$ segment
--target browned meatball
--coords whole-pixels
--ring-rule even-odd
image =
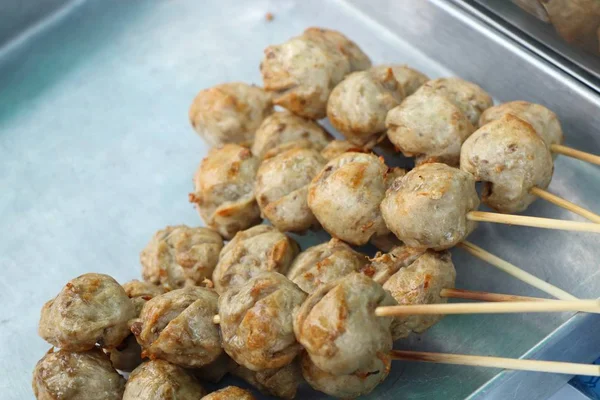
[[[195,400],[199,399],[206,394],[205,389],[190,375],[181,367],[169,363],[163,360],[154,360],[143,363],[132,372],[126,384],[123,400]]]
[[[402,268],[394,274],[383,284],[383,288],[389,292],[399,304],[407,305],[414,304],[437,304],[446,303],[447,299],[439,296],[442,289],[455,287],[456,272],[449,251],[437,252],[428,250],[408,266]],[[395,341],[405,337],[412,332],[421,333],[428,329],[441,319],[443,315],[413,315],[411,316],[396,317],[392,325],[392,333]]]
[[[332,125],[350,142],[360,147],[373,148],[385,135],[385,119],[388,111],[400,104],[405,96],[403,88],[396,79],[391,68],[382,69],[378,68],[355,72],[349,75],[333,89],[327,103],[327,116]]]
[[[400,152],[409,157],[415,156],[417,165],[429,162],[442,162],[455,166],[459,164],[461,144],[472,134],[475,129],[469,120],[455,104],[446,97],[438,93],[430,91],[424,91],[420,89],[413,95],[408,97],[398,106],[392,109],[387,115],[386,120],[387,134],[389,139]]]
[[[328,161],[333,159],[344,153],[349,152],[365,152],[365,150],[353,144],[348,141],[342,140],[333,140],[321,151],[321,155]]]
[[[202,398],[204,400],[255,400],[255,397],[249,392],[245,390],[238,387],[233,386],[229,386],[209,394]]]
[[[404,96],[410,96],[420,88],[423,84],[430,79],[424,74],[406,65],[390,64],[384,64],[371,68],[372,71],[381,72],[391,68],[392,71],[396,80],[402,88]]]
[[[298,387],[302,381],[302,377],[299,368],[298,363],[295,361],[281,368],[272,369],[268,369],[260,371],[252,371],[242,366],[238,366],[232,370],[232,374],[244,380],[258,389],[262,393],[266,395],[270,395],[285,399],[295,399]]]
[[[373,389],[387,378],[391,369],[391,360],[388,354],[382,354],[374,359],[366,365],[364,369],[350,374],[334,375],[326,372],[318,368],[310,359],[306,353],[303,353],[301,357],[301,364],[303,377],[309,384],[313,388],[334,397],[346,399],[355,398],[370,393]]]
[[[97,349],[78,353],[73,353],[63,350],[55,352],[51,349],[35,366],[32,385],[36,400],[122,400],[125,381],[112,366],[107,356]]]
[[[373,235],[383,235],[389,232],[384,223],[379,209],[379,205],[384,197],[388,182],[388,168],[380,158],[373,154],[350,152],[341,155],[327,163],[323,169],[313,180],[309,186],[307,201],[310,208],[323,228],[334,237],[355,245],[361,245],[367,243]]]
[[[331,239],[329,242],[311,247],[300,253],[293,263],[287,275],[289,279],[300,287],[305,292],[310,294],[322,285],[334,280],[345,276],[353,272],[359,271],[368,261],[366,256],[353,250],[350,246],[337,239]]]
[[[211,277],[218,260],[220,252],[223,246],[223,240],[219,234],[212,229],[200,227],[192,228],[184,225],[170,226],[157,232],[140,255],[140,259],[142,266],[142,275],[145,280],[154,284],[159,284],[170,290],[188,286],[200,285],[206,279]]]
[[[546,189],[550,183],[553,172],[553,162],[551,154],[544,142],[536,133],[531,125],[519,118],[508,114],[503,117],[485,125],[475,132],[463,145],[461,156],[461,169],[473,175],[476,180],[485,182],[482,198],[484,203],[500,212],[507,213],[514,213],[524,211],[537,197],[531,194],[530,190],[535,187]]]
[[[493,100],[489,94],[476,84],[459,78],[452,77],[450,78],[441,78],[432,80],[425,83],[418,91],[431,92],[442,95],[455,104],[468,119],[473,126],[477,126],[481,113],[493,105]]]
[[[489,108],[480,116],[479,125],[481,127],[488,123],[499,119],[505,115],[509,114],[519,118],[530,124],[549,147],[554,144],[563,144],[564,138],[561,126],[556,114],[547,108],[541,105],[524,101],[513,101]]]
[[[407,267],[424,254],[426,250],[409,247],[405,245],[400,245],[385,253],[377,253],[374,258],[370,259],[370,263],[365,266],[361,271],[364,274],[372,279],[376,282],[382,285],[393,275],[403,268]]]
[[[311,120],[295,115],[288,111],[281,111],[273,114],[265,119],[256,132],[255,140],[252,146],[252,152],[256,157],[261,158],[268,154],[273,155],[278,153],[281,146],[293,144],[296,147],[305,147],[314,149],[320,151],[328,144],[331,139],[330,135],[317,123]]]
[[[143,349],[143,356],[153,359],[162,359],[184,367],[195,368],[201,367],[210,363],[217,359],[222,352],[220,341],[219,329],[213,322],[214,315],[218,313],[217,303],[218,295],[210,289],[199,287],[188,287],[183,289],[178,289],[156,297],[148,301],[142,310],[139,319],[134,322],[131,329]]]
[[[143,307],[147,301],[157,296],[165,293],[165,288],[146,282],[136,280],[132,280],[122,285],[128,297],[132,300],[134,304],[136,317],[140,314]]]
[[[293,315],[305,299],[306,295],[303,291],[281,274],[274,272],[264,272],[239,287],[231,288],[219,297],[219,313],[223,347],[233,360],[247,368],[256,371],[266,369],[279,368],[290,363],[302,348],[295,339],[292,323]]]
[[[368,369],[376,357],[387,354],[392,348],[392,337],[390,328],[393,318],[375,316],[375,307],[396,304],[392,296],[373,280],[360,273],[352,273],[345,277],[323,285],[309,296],[295,316],[294,321],[294,331],[299,342],[304,346],[312,362],[320,369],[331,374],[340,375],[350,374]]]
[[[259,164],[259,160],[251,155],[250,149],[234,144],[229,144],[219,148],[212,149],[207,156],[201,163],[194,177],[195,192],[190,194],[190,201],[195,203],[202,218],[208,226],[216,230],[226,239],[231,239],[238,231],[246,229],[260,222],[260,211],[255,199],[254,190],[254,181]]]
[[[298,115],[312,119],[319,119],[325,117],[327,100],[333,87],[342,80],[345,75],[355,69],[358,70],[371,64],[356,45],[337,32],[317,29],[308,29],[303,35],[295,37],[280,45],[270,46],[265,49],[265,55],[260,67],[264,84],[266,90],[272,92],[274,103],[285,108]]]
[[[256,197],[263,216],[267,219],[280,231],[303,232],[312,227],[318,227],[318,222],[307,204],[308,185],[327,162],[316,150],[305,148],[293,148],[264,160],[261,164],[257,173],[255,187]]]
[[[213,281],[216,291],[221,295],[229,288],[241,285],[251,278],[265,271],[273,271],[285,274],[299,250],[297,243],[292,239],[270,226],[264,225],[258,225],[237,234],[221,251],[219,262],[213,273]]]
[[[222,84],[200,91],[194,100],[189,111],[189,119],[196,132],[212,146],[220,146],[228,143],[251,144],[256,130],[264,119],[274,111],[270,95],[259,87],[240,82]]]
[[[93,349],[97,344],[104,348],[109,349],[118,345],[129,335],[129,327],[128,322],[135,317],[135,307],[121,286],[110,276],[101,274],[89,273],[80,276],[68,282],[58,295],[43,306],[38,331],[39,335],[51,344],[64,350],[73,351],[83,351]]]
[[[384,199],[381,204],[381,211],[386,224],[391,231],[403,242],[409,246],[423,249],[428,248],[439,250],[450,248],[466,238],[476,226],[476,222],[470,221],[467,217],[468,212],[476,210],[480,203],[475,187],[475,181],[472,175],[446,165],[437,163],[421,165],[395,181],[388,190]]]

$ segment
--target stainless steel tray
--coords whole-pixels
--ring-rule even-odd
[[[194,170],[208,148],[192,131],[187,120],[187,107],[198,90],[224,81],[237,80],[261,83],[258,68],[263,48],[297,34],[308,26],[317,25],[341,30],[359,43],[375,61],[408,63],[433,77],[457,75],[479,83],[499,100],[524,99],[544,103],[559,114],[572,146],[599,153],[600,100],[590,90],[447,2],[401,0],[253,1],[222,0],[201,3],[194,0],[154,1],[87,0],[68,3],[70,8],[41,31],[0,54],[0,300],[0,392],[5,399],[31,398],[30,380],[32,368],[49,346],[35,335],[40,307],[70,278],[91,270],[112,274],[122,282],[140,276],[138,253],[156,230],[168,224],[201,224],[187,199]],[[599,317],[583,315],[570,319],[571,314],[530,315],[449,316],[425,334],[397,344],[404,348],[517,357],[528,353],[550,359],[589,361],[600,355]],[[473,241],[580,297],[597,297],[600,290],[598,236],[483,224],[473,235]],[[390,377],[368,398],[461,399],[468,396],[504,399],[541,399],[565,383],[568,377],[525,373],[502,373],[498,370],[397,362]],[[598,211],[598,168],[559,156],[551,191]],[[459,287],[536,296],[538,292],[457,250],[454,254]],[[528,214],[568,219],[578,218],[540,201],[528,209]],[[317,237],[301,238],[303,247],[316,243]],[[301,398],[323,398],[303,389]],[[272,23],[265,20],[267,11],[276,15]]]

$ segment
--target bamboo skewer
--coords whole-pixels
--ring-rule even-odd
[[[467,241],[464,241],[456,246],[463,249],[472,255],[480,259],[526,283],[558,299],[565,300],[576,300],[577,298],[569,293],[533,275],[506,261]]]
[[[552,301],[553,299],[538,298],[506,294],[502,294],[479,291],[473,291],[461,289],[449,289],[448,288],[440,290],[440,297],[473,300],[492,302],[536,301]]]
[[[377,307],[374,314],[379,317],[409,315],[469,314],[523,313],[532,312],[577,312],[600,313],[600,300],[555,300],[553,301],[543,301],[537,302],[527,301],[492,303],[468,303],[434,304],[404,305]]]
[[[600,224],[600,215],[592,212],[582,207],[564,199],[538,187],[535,187],[530,190],[530,193],[551,203],[565,209],[575,213],[595,223]]]
[[[467,219],[473,221],[499,223],[503,224],[525,226],[549,229],[600,233],[600,224],[545,218],[495,213],[479,211],[472,211],[467,213]]]
[[[551,150],[552,152],[570,157],[593,164],[600,165],[600,156],[592,154],[578,150],[562,145],[556,144],[551,144]]]
[[[516,370],[544,372],[575,375],[600,376],[600,365],[549,361],[527,360],[495,357],[455,354],[392,350],[390,354],[393,359],[398,360],[427,362],[447,364],[498,368]]]

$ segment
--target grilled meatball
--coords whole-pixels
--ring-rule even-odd
[[[254,189],[254,180],[259,164],[259,160],[251,155],[250,149],[234,144],[229,144],[219,148],[212,149],[207,156],[201,163],[194,177],[195,192],[190,195],[190,201],[195,203],[202,218],[208,226],[216,230],[226,239],[231,239],[238,231],[246,229],[260,222],[260,210],[255,200]]]
[[[308,185],[327,162],[316,150],[296,147],[266,159],[262,162],[257,173],[255,187],[256,197],[263,217],[267,219],[278,229],[282,231],[303,232],[312,227],[318,226],[318,222],[307,204]]]
[[[476,223],[467,219],[467,213],[478,208],[480,202],[475,187],[475,181],[472,175],[438,162],[419,166],[395,181],[388,190],[381,206],[382,215],[389,229],[403,242],[409,246],[423,249],[428,248],[439,250],[450,248],[467,237],[476,226]]]
[[[359,271],[368,261],[367,257],[355,251],[349,246],[343,242],[334,238],[328,242],[311,247],[300,253],[293,263],[287,275],[288,278],[297,285],[305,292],[310,294],[322,285],[334,280],[345,276],[353,272]]]
[[[239,365],[232,370],[232,374],[242,379],[257,388],[261,393],[285,399],[295,399],[297,390],[302,380],[298,364],[295,360],[294,362],[283,367],[274,369],[268,369],[260,371],[253,371]]]
[[[436,93],[445,97],[458,107],[461,111],[468,119],[473,126],[477,126],[481,113],[493,105],[493,101],[490,95],[479,86],[474,83],[452,77],[454,78],[440,78],[426,82],[419,90],[420,91]]]
[[[68,351],[83,351],[93,349],[97,344],[104,348],[109,349],[118,345],[129,335],[129,327],[128,322],[135,317],[135,307],[121,286],[110,276],[101,274],[89,273],[80,276],[68,282],[58,295],[43,306],[38,331],[39,335],[44,339],[55,346]]]
[[[382,354],[366,364],[364,369],[350,374],[334,375],[326,372],[318,368],[310,359],[306,353],[302,353],[301,359],[302,375],[312,388],[332,396],[345,399],[354,398],[370,393],[374,388],[386,379],[389,374],[391,367],[391,360],[388,354]]]
[[[284,276],[275,272],[264,272],[238,287],[231,288],[219,297],[219,310],[221,331],[224,349],[238,364],[255,371],[282,367],[290,363],[301,349],[294,336],[292,324],[292,316],[306,298],[306,294]]]
[[[152,359],[162,359],[184,367],[199,368],[216,360],[222,352],[220,341],[219,329],[213,322],[214,315],[218,313],[217,304],[218,295],[210,289],[199,287],[188,287],[183,289],[178,289],[156,297],[148,301],[142,310],[139,319],[134,322],[131,329],[143,349],[143,355]]]
[[[256,132],[255,140],[252,146],[252,152],[256,157],[261,158],[268,154],[273,155],[278,153],[280,146],[293,143],[295,147],[302,147],[313,148],[319,151],[323,149],[329,142],[331,138],[327,132],[317,123],[311,120],[295,115],[288,111],[276,112],[265,119]]]
[[[213,274],[213,282],[218,293],[222,294],[229,288],[241,285],[251,278],[265,271],[273,271],[285,274],[299,250],[297,243],[292,239],[270,226],[264,225],[258,225],[237,234],[221,251],[219,262],[216,267]]]
[[[351,273],[345,277],[323,285],[309,296],[295,316],[294,321],[294,331],[298,340],[304,347],[316,367],[331,374],[338,375],[350,374],[368,369],[374,358],[388,353],[392,348],[392,337],[390,328],[393,318],[389,317],[377,317],[374,312],[376,307],[396,304],[392,296],[378,284],[366,276],[358,273]]]
[[[287,109],[295,114],[312,119],[319,119],[325,117],[327,100],[333,87],[339,83],[348,72],[370,66],[370,62],[355,44],[337,32],[312,28],[306,31],[303,35],[295,37],[280,45],[270,46],[265,49],[265,56],[260,66],[264,84],[266,90],[272,92],[274,103]]]
[[[209,394],[202,398],[202,400],[255,400],[255,397],[249,392],[245,390],[238,387],[233,386],[229,386]]]
[[[189,111],[189,119],[196,132],[212,146],[220,146],[228,143],[251,144],[257,129],[265,117],[273,113],[273,107],[270,95],[259,87],[240,82],[222,84],[200,91],[194,100]]]
[[[435,304],[446,303],[447,299],[439,296],[442,289],[455,287],[456,272],[449,251],[437,252],[428,250],[407,267],[402,268],[388,279],[383,285],[384,289],[390,292],[398,304]],[[428,329],[440,320],[444,315],[414,315],[395,318],[392,324],[392,333],[395,341],[405,337],[412,332],[421,333]]]
[[[41,400],[121,400],[125,384],[124,378],[119,375],[112,366],[107,356],[97,349],[84,352],[74,353],[63,350],[54,352],[52,348],[36,365],[33,374],[32,386],[36,399]]]
[[[377,144],[385,135],[385,119],[388,111],[398,105],[405,96],[403,88],[396,79],[391,68],[382,69],[378,68],[355,72],[349,75],[332,90],[327,105],[327,116],[332,125],[345,136],[348,141],[360,147],[371,148]]]
[[[165,293],[165,288],[146,282],[136,280],[132,280],[122,285],[127,295],[132,301],[134,304],[136,318],[140,314],[143,307],[147,301],[157,296]]]
[[[206,394],[204,388],[190,375],[181,367],[169,363],[163,360],[152,360],[142,364],[133,371],[130,376],[125,387],[125,392],[123,396],[123,400],[195,400],[199,399]]]
[[[424,254],[426,250],[409,247],[405,245],[400,245],[385,253],[377,253],[374,258],[370,259],[368,264],[360,270],[361,272],[372,279],[376,282],[382,285],[393,275],[403,268],[407,267]]]
[[[482,114],[478,124],[481,127],[488,123],[499,119],[505,115],[509,114],[519,118],[530,124],[549,147],[553,144],[561,144],[564,140],[563,134],[560,123],[555,113],[541,105],[524,101],[514,101],[495,106],[488,109]]]
[[[384,196],[388,181],[388,169],[383,160],[372,154],[349,152],[341,155],[327,163],[323,169],[313,180],[309,186],[307,201],[310,208],[323,228],[334,237],[355,245],[366,244],[373,235],[383,235],[389,232],[384,223],[379,210],[379,205]]]
[[[461,169],[472,174],[476,180],[485,182],[482,198],[484,203],[500,212],[507,213],[516,213],[524,210],[537,198],[529,192],[534,187],[546,189],[550,183],[553,172],[553,162],[551,154],[541,137],[537,135],[531,125],[520,119],[509,114],[485,125],[474,133],[463,145],[461,156]]]
[[[219,254],[223,246],[223,240],[219,234],[212,229],[200,227],[193,228],[183,225],[169,226],[157,232],[140,255],[140,259],[142,266],[142,275],[145,280],[154,284],[160,284],[169,290],[181,288],[185,286],[190,286],[200,285],[205,279],[210,278],[219,258]]]
[[[365,150],[361,148],[354,145],[348,141],[342,140],[333,140],[326,146],[322,149],[321,154],[327,161],[331,160],[346,152],[364,152]]]
[[[431,162],[442,162],[455,166],[459,164],[461,144],[472,134],[475,129],[469,120],[455,104],[446,97],[436,92],[419,90],[413,95],[408,97],[398,106],[394,108],[387,114],[386,123],[388,138],[398,150],[408,157],[416,157],[416,165]]]

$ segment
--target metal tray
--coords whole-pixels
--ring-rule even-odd
[[[50,346],[35,335],[40,307],[71,278],[87,271],[107,272],[122,282],[140,276],[138,253],[156,230],[168,224],[201,224],[199,217],[187,201],[193,172],[208,148],[193,132],[187,120],[187,108],[198,90],[224,81],[239,80],[260,83],[258,65],[266,45],[281,42],[313,25],[339,29],[358,42],[376,62],[408,63],[433,77],[456,75],[479,83],[500,101],[522,99],[544,103],[559,114],[567,134],[567,145],[599,153],[600,99],[584,86],[486,26],[450,2],[439,0],[423,1],[401,0],[253,1],[222,0],[202,3],[194,0],[152,1],[89,0],[72,2],[39,32],[33,32],[0,54],[0,303],[5,307],[0,315],[0,390],[4,399],[32,398],[30,382],[32,368]],[[401,348],[519,357],[529,353],[531,357],[588,362],[600,355],[600,318],[588,315],[553,314],[449,316],[423,335],[398,343]],[[471,240],[582,298],[596,297],[600,291],[598,236],[482,224]],[[504,399],[542,399],[565,383],[569,377],[478,368],[396,362],[389,378],[368,399],[461,399],[467,396]],[[598,168],[559,156],[551,191],[597,211]],[[458,250],[454,252],[458,287],[539,296],[538,292]],[[527,214],[568,219],[579,218],[538,200]],[[300,238],[303,247],[316,243],[317,237]],[[323,398],[303,388],[300,398]],[[265,21],[266,12],[275,14],[272,22]],[[0,24],[12,16],[2,14]]]

